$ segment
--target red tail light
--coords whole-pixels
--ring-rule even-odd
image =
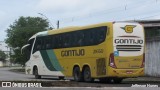
[[[116,66],[114,60],[114,55],[115,54],[111,53],[109,59],[109,66],[113,67],[111,68],[116,68]]]
[[[141,67],[142,69],[145,65],[145,54],[143,54],[143,59]]]

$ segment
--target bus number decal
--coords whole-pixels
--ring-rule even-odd
[[[77,50],[63,50],[61,51],[61,55],[62,57],[71,56],[84,56],[85,54],[85,50],[84,49],[81,49]]]
[[[102,53],[103,53],[103,49],[97,49],[93,51],[93,54]]]

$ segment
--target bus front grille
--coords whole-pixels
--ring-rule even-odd
[[[116,45],[116,49],[119,51],[141,51],[142,46],[140,45]]]
[[[106,75],[106,65],[105,58],[100,58],[96,60],[97,68],[97,76],[102,75]]]

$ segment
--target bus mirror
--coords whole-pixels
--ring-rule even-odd
[[[23,50],[27,47],[31,45],[29,44],[24,45],[21,49],[21,54],[23,54]]]

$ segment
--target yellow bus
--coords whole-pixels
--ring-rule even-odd
[[[74,81],[81,81],[90,82],[94,80],[94,79],[98,79],[103,82],[110,82],[119,83],[125,78],[144,76],[144,46],[145,42],[144,37],[144,31],[143,26],[138,23],[120,22],[109,22],[107,23],[103,23],[92,25],[76,27],[63,28],[56,30],[51,30],[37,33],[30,38],[27,45],[23,46],[22,50],[26,48],[28,55],[28,60],[26,63],[26,74],[31,74],[35,75],[35,78],[41,78],[41,76],[45,75],[54,76],[58,76],[61,80],[65,77],[74,77]]]

